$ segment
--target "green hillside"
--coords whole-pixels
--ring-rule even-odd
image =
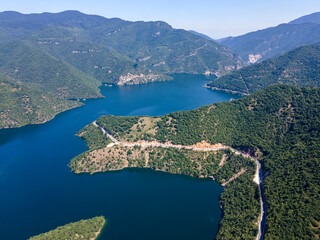
[[[68,11],[55,14],[49,13],[24,15],[16,12],[6,12],[0,13],[0,29],[3,28],[7,39],[23,38],[34,42],[44,42],[53,41],[54,43],[62,41],[70,41],[90,44],[95,49],[105,49],[108,56],[104,61],[104,65],[114,65],[114,59],[130,60],[127,64],[119,63],[127,68],[123,75],[129,73],[144,73],[146,68],[153,73],[190,73],[203,74],[208,71],[212,73],[222,74],[242,65],[241,59],[230,50],[213,41],[208,40],[184,30],[173,29],[171,26],[164,22],[132,22],[114,18],[109,19],[93,15],[88,15],[75,11]],[[67,51],[55,51],[57,57],[65,58],[65,54],[77,47],[70,42],[69,47],[65,45]],[[74,64],[82,71],[84,70],[80,64]],[[102,55],[97,54],[97,62]],[[108,51],[107,48],[111,48],[115,51]],[[142,71],[136,71],[138,66]],[[108,78],[107,74],[102,79]],[[92,61],[96,61],[95,55]]]
[[[99,81],[89,76],[69,65],[36,48],[32,47],[21,41],[14,41],[5,45],[0,48],[0,73],[6,76],[13,81],[20,83],[24,85],[35,89],[42,90],[48,93],[65,98],[92,98],[101,97],[98,86],[101,85]]]
[[[282,24],[278,26],[248,33],[244,35],[236,37],[229,37],[221,40],[220,43],[228,47],[240,55],[245,62],[250,62],[249,55],[251,55],[251,63],[258,61],[262,61],[270,58],[279,56],[284,53],[300,46],[308,44],[314,44],[320,42],[320,25],[313,23],[302,23],[300,24]]]
[[[31,89],[20,84],[13,82],[2,77],[0,77],[0,128],[6,128],[19,127],[28,124],[37,124],[45,122],[52,119],[56,114],[82,105],[81,103],[56,97],[49,93],[45,93],[44,91]]]
[[[184,30],[180,30],[174,29],[166,23],[162,22],[135,22],[112,33],[102,40],[102,43],[110,45],[119,52],[128,56],[139,64],[154,71],[159,71],[163,73],[190,73],[203,74],[207,71],[213,72],[223,73],[227,72],[243,64],[238,57],[228,49],[213,41],[208,40]]]
[[[118,19],[104,19],[103,21],[92,16],[70,11],[59,14],[64,15],[70,15],[84,23],[80,25],[69,21],[62,24],[56,22],[43,28],[38,29],[32,33],[32,38],[28,37],[31,41],[45,43],[53,43],[51,47],[51,51],[55,51],[56,55],[64,58],[65,54],[77,48],[77,42],[90,44],[92,49],[102,49],[107,50],[108,57],[104,61],[104,65],[108,66],[116,63],[107,61],[116,59],[130,61],[126,64],[120,63],[128,69],[123,69],[122,75],[129,73],[146,73],[146,70],[156,73],[190,73],[203,74],[207,71],[214,73],[221,74],[229,71],[242,65],[240,58],[228,49],[213,41],[208,40],[184,30],[173,29],[171,26],[164,22],[131,22]],[[56,51],[53,47],[62,48],[54,42],[62,42],[69,41],[69,46],[64,44],[66,52]],[[93,61],[98,61],[102,54],[93,54]],[[84,70],[79,64],[75,64],[80,70]],[[80,48],[81,52],[89,50],[84,48]],[[114,51],[110,52],[111,47]],[[105,78],[108,78],[108,73]]]
[[[97,217],[93,218],[72,223],[59,227],[54,230],[29,238],[29,240],[76,240],[80,239],[87,240],[93,240],[97,239],[102,229],[106,222],[105,218],[103,217]]]
[[[233,91],[248,94],[255,92],[273,84],[289,84],[302,87],[320,87],[320,45],[311,45],[297,48],[279,57],[263,61],[263,62],[248,66],[232,73],[227,74],[207,84],[207,86],[216,89],[222,89],[228,91]]]
[[[174,144],[190,145],[205,141],[212,144],[221,143],[247,152],[257,157],[262,164],[265,178],[264,182],[265,196],[267,207],[267,214],[265,234],[265,239],[315,239],[319,236],[320,208],[320,183],[318,171],[320,167],[320,130],[319,126],[320,114],[320,88],[301,88],[285,85],[274,85],[236,101],[220,103],[189,111],[172,113],[161,117],[150,117],[147,123],[139,117],[126,117],[102,116],[96,121],[117,138],[124,140],[128,139],[167,142]],[[247,233],[243,239],[253,238],[254,231],[249,234],[249,226],[233,231],[233,226],[240,222],[237,217],[232,217],[234,213],[224,210],[228,220],[220,229],[217,239],[238,239],[241,233]],[[241,209],[242,213],[246,213],[247,209],[234,207],[247,203],[250,198],[239,198],[252,181],[241,181],[234,193],[229,195],[227,199],[233,204],[229,208]],[[96,154],[92,157],[81,156],[72,161],[71,165],[78,162],[94,167],[98,160]],[[169,159],[174,162],[183,170],[187,163],[181,155],[170,155]],[[252,215],[247,215],[248,219],[254,219]],[[135,152],[131,149],[130,155]],[[234,173],[238,171],[234,167]],[[104,154],[108,155],[107,150]],[[94,159],[92,163],[90,159]]]
[[[59,13],[23,14],[16,12],[8,11],[0,13],[0,74],[11,81],[10,83],[17,84],[28,90],[28,95],[32,97],[33,106],[40,109],[42,105],[37,96],[41,92],[51,98],[56,98],[51,102],[60,104],[54,107],[62,111],[61,104],[68,99],[96,98],[101,96],[99,89],[100,83],[111,83],[121,85],[139,84],[148,82],[168,80],[172,79],[168,74],[177,73],[216,74],[220,75],[242,66],[242,60],[229,49],[215,42],[207,40],[184,30],[178,30],[163,22],[131,22],[115,18],[109,19],[94,15],[87,15],[77,11],[67,11]],[[20,104],[15,104],[9,117],[6,113],[0,120],[4,122],[9,122],[13,124],[4,124],[5,127],[21,126],[26,124],[40,122],[32,118],[22,123],[19,119],[14,119],[18,112],[23,112],[23,109],[19,109]],[[45,111],[41,111],[43,115],[37,119],[51,119],[52,115],[46,115]],[[1,98],[14,98],[14,94],[6,94]],[[18,102],[18,99],[5,99],[5,102]],[[65,102],[65,106],[69,106],[70,102]],[[72,106],[79,106],[75,102]],[[0,103],[0,107],[5,105]]]
[[[118,53],[110,47],[102,47],[92,43],[75,41],[67,38],[62,40],[61,38],[46,37],[38,38],[32,42],[35,47],[40,48],[55,57],[71,65],[101,82],[117,83],[121,75],[126,75],[127,73],[138,74],[142,73],[147,74],[149,71],[141,66],[136,65],[134,61],[125,56]]]

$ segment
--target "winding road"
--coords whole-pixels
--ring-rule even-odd
[[[112,136],[109,132],[99,125],[94,120],[93,125],[101,129],[104,134],[114,142],[107,146],[119,145],[133,147],[133,146],[152,147],[175,148],[181,149],[185,149],[197,151],[215,151],[225,149],[230,149],[234,153],[250,159],[256,163],[256,171],[254,179],[254,182],[259,185],[260,191],[260,204],[261,212],[259,217],[258,228],[258,232],[256,240],[263,240],[264,231],[265,227],[266,213],[266,204],[264,196],[263,183],[261,165],[259,161],[248,154],[232,148],[229,146],[214,147],[204,148],[195,147],[189,146],[175,145],[167,143],[150,142],[132,143],[121,142]]]
[[[258,233],[256,239],[257,240],[263,240],[264,232],[265,228],[266,212],[266,204],[264,196],[263,183],[262,173],[261,166],[260,162],[255,158],[254,158],[249,155],[239,151],[230,147],[228,147],[230,150],[236,154],[242,155],[244,157],[249,158],[256,163],[257,169],[256,167],[256,172],[255,176],[254,181],[255,182],[259,185],[260,189],[260,208],[261,210],[259,218],[260,218],[258,224],[259,224],[258,229]]]

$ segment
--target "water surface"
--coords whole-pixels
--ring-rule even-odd
[[[105,216],[109,221],[100,239],[113,240],[142,239],[212,239],[217,232],[221,214],[218,198],[223,189],[215,181],[201,180],[185,176],[168,174],[144,169],[128,169],[123,171],[90,175],[86,174],[76,175],[71,172],[67,165],[73,157],[86,150],[86,144],[73,134],[103,114],[124,115],[162,115],[173,111],[193,109],[211,103],[229,100],[238,96],[214,91],[201,87],[209,80],[202,76],[182,75],[174,75],[174,81],[126,87],[101,87],[105,99],[87,100],[85,106],[60,114],[50,122],[40,125],[32,125],[20,128],[0,131],[0,240],[21,240],[53,229],[66,223],[101,215]]]

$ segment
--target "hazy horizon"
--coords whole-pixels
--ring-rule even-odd
[[[121,0],[114,2],[100,0],[84,1],[77,1],[73,0],[67,1],[57,0],[53,2],[47,1],[32,0],[27,2],[20,0],[13,0],[1,4],[0,11],[15,11],[27,14],[34,13],[50,12],[55,13],[70,10],[76,10],[86,14],[90,14],[99,15],[107,18],[111,18],[115,17],[130,21],[165,21],[173,27],[179,29],[193,30],[207,35],[215,39],[231,36],[236,36],[261,29],[278,25],[282,23],[286,23],[302,16],[311,14],[320,10],[320,1],[312,0],[305,1],[297,0],[287,1],[289,0],[271,0],[263,3],[250,0],[246,0],[239,2],[235,0],[230,0],[223,2],[216,0],[202,0],[195,2],[188,0],[183,1],[179,0],[174,1],[164,0],[157,2],[152,2],[145,0],[132,1],[126,0]]]

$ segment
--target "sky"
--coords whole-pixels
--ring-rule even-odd
[[[237,36],[250,32],[288,22],[301,16],[320,11],[320,0],[155,0],[85,0],[13,0],[3,1],[0,5],[0,11],[12,10],[24,13],[59,12],[69,10],[78,10],[84,13],[100,15],[108,18],[117,17],[127,20],[134,21],[154,21],[161,20],[167,22],[175,28],[182,28],[188,30],[194,30],[205,34],[215,39],[231,36]]]

